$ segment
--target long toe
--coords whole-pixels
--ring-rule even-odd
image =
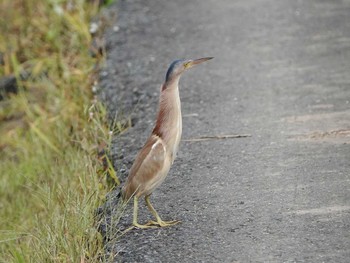
[[[150,220],[150,221],[145,224],[146,225],[150,226],[151,225],[155,226],[153,225],[159,225],[157,221]]]
[[[157,227],[153,225],[146,223],[148,224],[143,225],[136,223],[134,223],[133,226],[140,229],[155,228]]]
[[[170,226],[175,225],[179,223],[180,223],[182,222],[178,220],[174,220],[172,221],[163,221],[163,226]]]
[[[161,220],[159,221],[150,221],[146,224],[149,225],[158,225],[159,227],[163,227],[175,225],[181,222],[181,221],[176,220],[172,221],[165,221]]]

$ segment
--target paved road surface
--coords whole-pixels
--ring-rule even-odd
[[[186,73],[180,82],[183,114],[183,139],[196,138],[203,135],[238,134],[252,134],[250,138],[216,140],[201,142],[181,142],[179,155],[166,181],[152,196],[153,203],[164,219],[180,219],[182,224],[164,229],[132,231],[119,242],[107,245],[109,250],[119,254],[116,261],[131,262],[349,262],[350,258],[350,14],[350,1],[322,0],[301,1],[273,0],[193,0],[163,1],[121,0],[113,7],[118,13],[117,25],[107,33],[108,60],[106,70],[101,73],[102,98],[108,103],[110,113],[131,118],[134,126],[127,134],[115,139],[114,150],[115,164],[125,175],[136,153],[151,130],[156,112],[159,86],[164,79],[167,67],[173,59],[215,56],[214,60]],[[141,209],[140,221],[144,222],[151,217],[146,209]],[[127,210],[124,224],[131,223],[131,211]]]

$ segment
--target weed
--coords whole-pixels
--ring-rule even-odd
[[[107,183],[106,174],[111,174],[115,184],[120,182],[109,160],[105,170],[102,160],[97,158],[97,153],[102,144],[107,149],[112,135],[107,125],[105,108],[93,98],[91,90],[94,80],[94,69],[98,58],[89,57],[89,47],[91,39],[88,29],[90,19],[97,13],[97,4],[92,4],[82,0],[41,0],[35,1],[13,0],[2,0],[0,6],[0,76],[13,75],[17,77],[18,93],[8,95],[6,99],[0,102],[0,147],[1,151],[0,168],[0,262],[98,262],[104,252],[101,236],[95,226],[94,210],[100,205],[110,187]],[[26,79],[20,76],[24,73],[28,73]]]

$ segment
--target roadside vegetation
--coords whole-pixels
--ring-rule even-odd
[[[91,18],[97,14],[98,6],[97,1],[45,0],[30,1],[22,0],[1,0],[0,5],[0,78],[15,76],[17,80],[18,90],[16,94],[2,94],[0,105],[0,262],[99,262],[104,252],[102,238],[95,226],[94,210],[103,202],[106,192],[113,186],[106,181],[118,183],[118,178],[102,150],[108,149],[112,133],[107,123],[105,110],[94,97],[92,89],[96,80],[95,68],[101,58],[97,52],[91,56],[89,25]]]

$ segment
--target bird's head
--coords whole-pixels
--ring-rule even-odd
[[[185,59],[175,60],[175,61],[171,63],[166,74],[166,77],[165,82],[169,82],[168,83],[173,80],[178,79],[184,71],[194,66],[209,60],[214,58],[212,57],[206,57],[204,58],[197,59],[191,60],[183,60]]]

